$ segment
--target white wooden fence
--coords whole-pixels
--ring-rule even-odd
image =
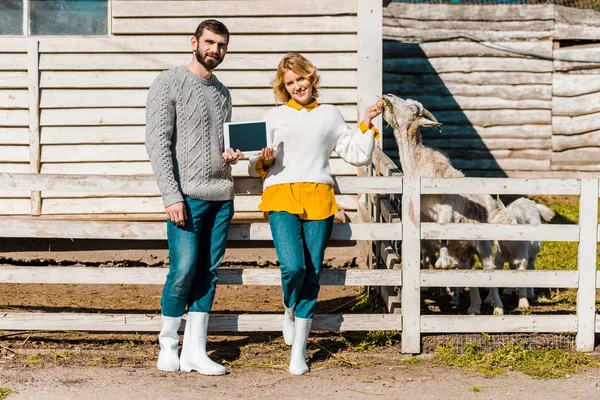
[[[463,178],[459,179],[406,178],[394,176],[394,166],[379,151],[375,161],[375,171],[384,176],[366,177],[336,177],[336,192],[345,194],[368,193],[375,194],[402,193],[402,222],[385,207],[380,207],[383,222],[335,224],[333,240],[381,241],[377,254],[389,268],[365,270],[323,270],[322,285],[344,285],[389,287],[402,286],[401,310],[386,314],[355,314],[319,315],[315,317],[314,330],[397,330],[402,332],[402,351],[408,353],[420,353],[421,333],[515,332],[577,332],[577,349],[584,351],[593,351],[595,332],[600,331],[600,322],[595,309],[595,292],[600,279],[595,267],[598,232],[598,212],[599,182],[596,178],[583,180]],[[559,194],[580,196],[580,223],[576,225],[561,225],[523,226],[420,223],[420,195],[435,193]],[[565,241],[579,243],[578,271],[420,271],[420,239],[483,239]],[[576,315],[522,315],[484,316],[420,315],[420,287],[442,287],[446,286],[578,288]],[[8,217],[0,222],[0,237],[47,237],[105,239],[162,239],[166,238],[164,222],[103,222],[37,219],[33,217]],[[157,332],[161,326],[158,315],[126,314],[2,313],[0,317],[0,330],[59,330]],[[20,267],[0,266],[0,283],[125,284],[163,284],[167,269],[151,268]],[[3,190],[28,191],[107,192],[147,193],[157,191],[153,177],[72,175],[16,174],[0,174],[0,186]],[[282,316],[274,314],[262,315],[251,314],[217,315],[210,319],[212,331],[280,331]],[[280,278],[278,270],[240,269],[224,269],[219,272],[219,284],[240,285],[280,285]],[[271,240],[268,223],[234,224],[228,236],[232,240]],[[385,250],[385,242],[402,239],[402,268],[394,269],[393,254]],[[238,182],[235,192],[260,193],[260,180],[245,179]],[[390,300],[390,291],[382,290]]]

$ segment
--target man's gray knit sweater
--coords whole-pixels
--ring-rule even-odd
[[[231,166],[226,163],[222,155],[223,150],[223,123],[230,121],[232,104],[229,91],[213,74],[209,80],[200,78],[188,69],[184,64],[159,74],[149,90],[146,108],[146,148],[165,207],[184,200],[184,196],[196,199],[217,201],[233,199],[234,193]]]

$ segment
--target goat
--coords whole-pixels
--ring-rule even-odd
[[[405,100],[388,93],[383,98],[385,105],[383,117],[394,128],[394,135],[398,144],[400,159],[405,176],[436,177],[444,177],[455,178],[464,177],[463,173],[453,167],[447,157],[440,152],[422,145],[420,127],[435,127],[441,125],[430,112],[423,107],[421,103],[410,99]],[[487,223],[488,217],[485,201],[457,194],[422,195],[421,211],[424,221],[430,220],[440,223]],[[446,247],[442,244],[435,268],[473,268],[474,264],[473,254],[477,254],[485,269],[495,269],[492,245],[491,241],[449,241]],[[481,299],[477,288],[470,288],[471,303],[469,313],[480,313]],[[496,288],[490,288],[490,295],[494,303],[494,315],[503,315],[503,306]]]
[[[540,225],[542,219],[549,222],[555,215],[554,211],[547,207],[532,200],[525,198],[519,198],[506,207],[498,197],[498,208],[490,213],[489,218],[489,223],[500,224],[517,224]],[[520,270],[535,269],[535,261],[541,249],[541,242],[537,241],[496,241],[496,255],[495,260],[496,268],[502,269],[506,261],[512,269]],[[534,296],[533,288],[519,288],[519,301],[518,306],[522,308],[528,308],[529,304],[528,297],[533,298]]]

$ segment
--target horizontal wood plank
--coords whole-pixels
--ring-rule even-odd
[[[29,95],[27,90],[12,89],[10,90],[0,90],[0,108],[5,109],[28,109],[29,105]]]
[[[410,15],[405,17],[401,16],[393,17],[384,15],[383,22],[383,27],[398,27],[402,29],[410,29],[430,31],[433,30],[458,30],[475,32],[480,31],[519,31],[552,32],[554,25],[554,21],[550,20],[534,20],[498,21],[442,20],[418,20],[412,19]]]
[[[118,197],[72,198],[66,198],[66,194],[59,198],[43,196],[41,211],[43,215],[82,214],[117,214],[140,213],[164,213],[164,205],[161,197],[126,197],[122,195]],[[234,200],[234,209],[238,212],[244,212],[259,211],[258,205],[260,204],[262,198],[258,195],[251,195],[249,196],[236,196]],[[349,210],[357,210],[357,200],[355,195],[336,195],[336,202],[340,209]]]
[[[383,42],[383,51],[386,57],[425,57],[429,58],[440,57],[455,57],[459,55],[462,57],[525,57],[515,52],[530,53],[534,53],[548,57],[552,57],[553,53],[552,40],[545,40],[521,42],[514,41],[506,42],[472,42],[455,40],[437,41],[418,43],[401,42],[390,40]],[[428,25],[427,29],[431,30],[434,26]],[[452,21],[439,21],[445,23],[449,22],[453,23]],[[432,24],[429,21],[425,24]]]
[[[0,283],[24,284],[103,284],[144,285],[148,284],[163,285],[169,268],[110,268],[70,267],[17,267],[8,265],[0,267]],[[320,285],[355,286],[401,285],[401,270],[370,270],[348,269],[322,269],[320,279]],[[219,268],[217,272],[220,285],[256,285],[281,286],[281,274],[279,269],[241,269]]]
[[[0,52],[0,71],[27,71],[27,54],[16,54],[4,53],[4,54]]]
[[[89,53],[92,46],[95,53],[184,53],[191,57],[191,51],[189,39],[196,27],[195,26],[183,35],[158,35],[151,30],[146,35],[116,36],[109,38],[64,37],[58,38],[45,38],[40,40],[40,53],[44,54],[55,53]],[[356,33],[346,34],[335,34],[329,33],[305,35],[270,35],[269,40],[265,40],[265,36],[244,33],[231,35],[228,47],[228,55],[235,53],[262,53],[285,52],[291,49],[301,52],[338,52],[342,51],[355,52],[358,47],[358,39]]]
[[[289,14],[289,3],[271,0],[259,0],[227,2],[219,1],[186,1],[152,0],[152,7],[147,7],[147,0],[129,0],[125,1],[113,1],[112,14],[114,18],[135,17],[198,17],[207,16],[207,10],[210,10],[210,17],[237,16],[280,16]],[[357,14],[357,2],[353,1],[342,2],[338,4],[313,0],[294,1],[294,15],[318,15]]]
[[[0,148],[0,163],[15,162],[29,162],[29,146],[22,146],[2,145]]]
[[[0,198],[0,213],[4,215],[29,215],[31,211],[31,200],[28,198]]]
[[[515,21],[538,20],[554,20],[554,9],[545,5],[532,5],[496,4],[492,7],[487,5],[467,4],[423,4],[419,3],[415,4],[399,3],[394,2],[388,5],[388,10],[394,15],[409,17],[416,20],[444,20],[449,19],[458,21],[462,20],[467,21]]]
[[[72,313],[3,313],[0,317],[0,330],[10,330],[27,331],[32,330],[55,331],[127,332],[159,332],[161,328],[160,315],[132,314],[94,314]],[[402,316],[397,314],[325,314],[315,316],[313,321],[312,330],[319,330],[363,331],[368,330],[401,330]],[[283,318],[283,314],[243,314],[239,315],[225,314],[211,314],[208,328],[210,332],[259,331],[280,331]]]
[[[509,110],[518,109],[531,110],[535,109],[546,110],[551,110],[553,105],[551,99],[543,100],[513,99],[507,99],[490,96],[459,96],[461,95],[431,96],[419,95],[412,97],[426,106],[429,111],[454,110],[458,111],[469,110]]]
[[[28,39],[24,37],[0,37],[0,49],[2,49],[2,53],[27,53],[28,49]]]
[[[152,175],[153,171],[149,162],[88,162],[86,163],[43,163],[41,166],[41,174],[71,174],[76,171],[78,174],[93,175]]]
[[[503,72],[473,72],[467,73],[459,72],[455,72],[428,74],[416,74],[415,71],[403,73],[399,71],[384,71],[383,78],[384,84],[395,83],[407,84],[412,83],[423,86],[427,85],[444,83],[445,84],[494,85],[539,85],[544,84],[548,85],[552,84],[552,74],[550,71],[541,73],[531,72],[513,72],[509,73]]]
[[[421,190],[422,194],[436,194],[449,193],[472,194],[509,194],[532,195],[543,195],[547,194],[560,195],[580,195],[580,181],[576,179],[530,179],[490,178],[421,178],[422,189]]]
[[[424,139],[423,142],[426,146],[441,149],[470,150],[532,150],[536,149],[541,150],[546,150],[551,148],[551,138],[537,139],[515,138],[482,138],[476,137],[464,138]]]
[[[14,219],[6,219],[0,226],[0,237],[24,237],[50,238],[125,239],[148,240],[161,240],[166,239],[166,230],[165,223],[147,222],[133,222],[129,223],[117,222],[65,221]],[[372,224],[353,223],[349,224],[334,224],[331,240],[402,240],[402,229],[401,224]],[[236,224],[231,227],[228,234],[228,240],[272,240],[269,225],[264,223],[255,223],[251,224]]]
[[[600,113],[586,115],[569,117],[570,116],[553,116],[552,121],[553,133],[556,134],[570,135],[600,130]]]
[[[577,225],[545,225],[541,226],[521,225],[483,224],[446,224],[422,223],[421,228],[421,239],[459,240],[484,240],[541,241],[576,242],[579,240],[579,230]]]
[[[80,108],[78,109],[42,109],[40,117],[41,126],[80,126],[125,125],[129,126],[145,124],[145,108]],[[234,107],[232,111],[232,121],[246,121],[250,120],[261,119],[268,110],[273,107],[249,106],[251,107]],[[3,126],[3,117],[7,119],[6,126],[13,126],[28,126],[28,112],[21,110],[0,110],[0,126]],[[341,105],[337,107],[348,123],[356,122],[357,118],[357,110],[355,105]],[[27,123],[24,122],[27,116]],[[6,117],[2,114],[6,112]]]
[[[463,73],[478,72],[502,72],[506,73],[514,71],[517,72],[548,72],[552,71],[552,61],[535,59],[480,57],[441,57],[437,58],[385,58],[383,61],[383,72],[406,73],[415,73],[424,74],[459,72]]]
[[[492,126],[506,125],[535,124],[550,124],[552,121],[551,110],[512,110],[511,112],[501,113],[493,111],[479,110],[463,110],[459,112],[453,111],[438,111],[434,114],[437,119],[444,124],[467,125],[474,125],[487,127]],[[423,105],[427,108],[426,104]]]
[[[597,163],[600,158],[600,147],[588,147],[584,148],[581,148],[565,150],[560,152],[552,152],[552,164],[561,164],[580,165],[593,164]]]
[[[79,108],[112,107],[145,107],[148,93],[147,89],[88,89],[84,90],[76,89],[44,89],[41,94],[40,107],[45,109],[54,108]],[[272,89],[232,89],[231,94],[233,106],[274,106],[274,95]],[[358,96],[356,88],[341,88],[329,89],[321,90],[319,99],[324,103],[335,104],[356,104]],[[14,94],[10,100],[7,92],[6,97],[0,90],[0,106],[13,104],[11,108],[27,108],[18,100],[23,96],[27,101],[27,91],[21,97],[19,93]],[[535,100],[531,100],[527,105],[536,108]],[[7,100],[3,101],[4,96]]]
[[[111,71],[165,70],[181,64],[187,64],[191,58],[189,54],[168,54],[164,53],[148,54],[131,53],[115,54],[92,53],[84,54],[49,54],[41,53],[40,58],[40,71],[58,70],[77,71],[95,71],[104,70]],[[217,71],[230,70],[242,71],[255,70],[273,70],[283,57],[285,53],[249,53],[245,54],[239,53],[227,54]],[[321,70],[357,70],[357,53],[336,53],[334,57],[326,53],[305,53],[303,54]]]
[[[69,72],[61,71],[42,71],[40,79],[40,85],[41,89],[58,88],[62,89],[73,88],[89,89],[94,88],[149,88],[151,84],[158,75],[159,71],[73,71]],[[242,73],[235,71],[216,71],[215,74],[221,82],[229,88],[271,88],[270,81],[275,75],[275,69],[268,71],[246,71]],[[320,71],[322,88],[343,87],[357,87],[357,71]],[[2,87],[2,75],[0,75],[0,87]]]
[[[546,31],[520,30],[516,31],[510,30],[499,31],[487,30],[477,30],[475,36],[473,31],[469,30],[441,29],[437,29],[433,32],[417,28],[409,28],[393,26],[383,26],[383,38],[389,40],[412,41],[421,36],[426,35],[427,39],[433,41],[449,40],[463,39],[494,42],[501,41],[512,41],[537,40],[547,37],[556,33],[556,31]]]
[[[4,144],[15,145],[29,145],[29,128],[5,128],[0,129],[0,145],[6,145]]]
[[[420,83],[415,80],[411,81],[394,83],[384,83],[384,93],[394,93],[401,97],[408,97],[415,98],[420,101],[424,98],[431,96],[453,96],[476,97],[480,96],[497,98],[514,101],[519,100],[552,100],[552,85],[533,84],[529,85],[498,85],[492,84],[486,85],[445,83],[441,80],[437,83]]]
[[[29,127],[29,110],[16,110],[0,109],[0,127]]]
[[[223,17],[218,20],[226,25],[232,34],[248,33],[255,34],[304,34],[327,33],[353,33],[358,31],[358,20],[356,16],[349,15],[335,16],[313,16],[309,18],[301,16],[290,16],[288,12],[286,16],[270,17],[259,16],[241,18],[235,17]],[[112,31],[113,35],[150,34],[190,34],[194,32],[198,24],[198,17],[190,18],[183,17],[177,18],[168,18],[118,18],[112,20]],[[204,17],[213,16],[211,12]]]
[[[556,333],[569,332],[576,332],[577,328],[577,315],[506,315],[500,316],[458,315],[454,316],[448,315],[423,315],[421,318],[421,332],[426,333],[513,333],[538,332]]]
[[[119,193],[153,195],[159,194],[154,176],[112,176],[108,177],[103,175],[78,175],[18,174],[1,173],[0,178],[0,187],[4,191],[12,190],[16,191],[71,192],[96,193],[109,193],[114,194]],[[400,177],[354,177],[334,176],[334,186],[337,194],[378,193],[402,193],[402,182]],[[260,194],[262,190],[262,181],[257,178],[235,178],[235,193],[246,194]]]
[[[0,163],[0,173],[29,173],[30,171],[30,167],[29,162],[25,163]]]
[[[555,96],[552,100],[552,108],[553,116],[566,116],[571,117],[596,113],[596,114],[600,113],[600,90],[598,92],[580,95],[576,97],[561,97]]]
[[[578,275],[577,271],[556,271],[544,270],[512,271],[496,270],[492,271],[474,270],[448,270],[444,271],[430,270],[421,270],[420,287],[527,287],[550,288],[577,288],[578,284]]]
[[[579,24],[564,23],[556,22],[554,27],[553,36],[560,39],[565,40],[571,39],[580,40],[597,40],[598,37],[600,37],[600,27],[597,27]]]
[[[438,129],[428,130],[423,130],[422,133],[425,140],[448,138],[450,140],[454,140],[462,137],[466,138],[497,139],[550,139],[552,136],[552,126],[549,124],[535,125],[531,124],[517,125],[484,126],[470,125],[472,126],[444,124],[442,127],[442,134],[440,135]]]
[[[552,88],[554,96],[569,97],[578,96],[593,93],[600,92],[600,75],[578,75],[555,73],[553,75],[553,81]]]
[[[28,85],[28,76],[27,72],[0,71],[0,89],[27,89]]]
[[[554,135],[552,138],[552,150],[557,151],[586,147],[600,147],[600,130],[596,131],[583,134],[575,135]]]

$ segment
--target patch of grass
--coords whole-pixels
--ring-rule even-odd
[[[414,356],[410,356],[410,357],[404,359],[400,362],[404,365],[410,365],[419,366],[421,363],[421,361],[415,357]]]
[[[394,341],[393,337],[397,335],[397,331],[369,331],[364,339],[356,346],[358,350],[363,351],[368,351],[375,348],[389,346],[393,345]]]
[[[547,270],[577,270],[578,243],[556,242],[544,242],[540,253],[536,261],[536,269]],[[553,224],[576,224],[579,220],[579,198],[576,196],[533,196],[532,199],[549,207],[556,212],[556,215],[550,223]],[[600,246],[597,253],[597,269],[600,269]]]
[[[482,392],[482,389],[480,387],[476,386],[472,386],[472,388],[470,390],[474,392]]]
[[[2,387],[0,387],[0,400],[2,400],[6,399],[7,396],[11,394],[17,394],[18,392],[8,388]]]
[[[54,363],[58,365],[59,364],[63,361],[67,360],[70,356],[71,355],[70,351],[66,350],[63,351],[59,353],[59,352],[52,350],[52,354],[54,355]]]
[[[598,363],[587,355],[579,352],[568,352],[556,349],[525,350],[519,344],[508,344],[489,353],[484,353],[479,344],[468,344],[463,353],[459,353],[451,346],[438,346],[435,353],[436,361],[443,365],[456,366],[479,373],[486,376],[494,376],[505,373],[510,370],[519,371],[534,378],[545,379],[553,379],[560,378],[580,372],[585,367],[600,367]]]
[[[28,356],[26,360],[27,360],[27,366],[28,368],[32,368],[36,366],[43,361],[43,357],[39,355],[35,355],[33,356]]]

